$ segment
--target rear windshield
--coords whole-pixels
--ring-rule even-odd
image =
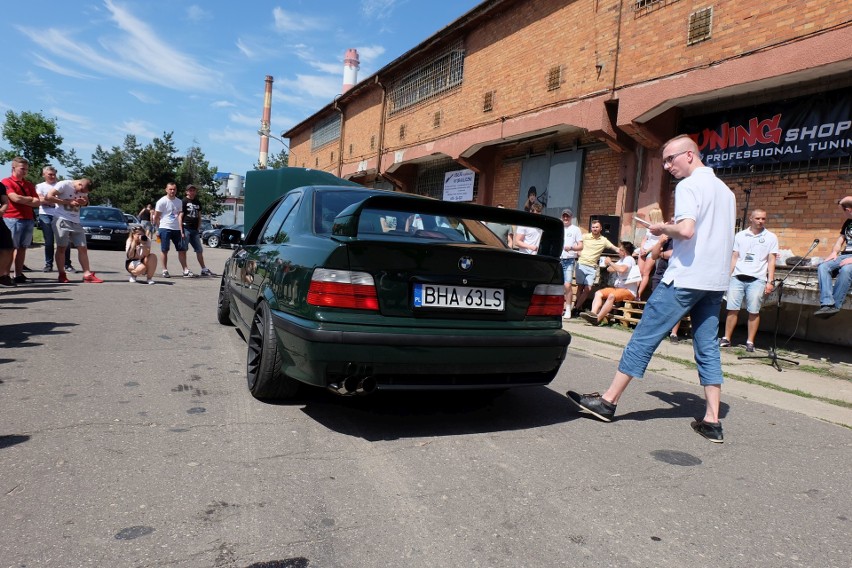
[[[421,239],[435,241],[447,241],[477,243],[500,247],[506,246],[502,239],[498,237],[481,221],[439,215],[383,209],[365,209],[361,214],[357,231],[359,236],[379,236],[400,239]],[[360,202],[372,194],[351,190],[318,192],[315,199],[315,231],[319,234],[330,234],[337,215],[352,204]]]

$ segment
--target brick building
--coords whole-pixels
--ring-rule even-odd
[[[611,215],[620,221],[615,232],[638,243],[643,231],[632,224],[632,216],[657,206],[671,213],[673,181],[663,170],[658,149],[665,140],[685,130],[697,139],[708,162],[736,193],[740,215],[757,207],[769,210],[769,227],[778,234],[782,247],[801,255],[815,237],[823,240],[814,255],[827,255],[841,222],[835,201],[852,190],[852,3],[813,0],[487,0],[281,135],[290,139],[290,165],[321,169],[369,186],[390,188],[442,198],[444,173],[465,168],[475,172],[474,202],[519,207],[533,185],[551,215],[568,206],[574,207],[584,227],[591,215]]]

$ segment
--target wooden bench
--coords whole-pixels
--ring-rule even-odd
[[[614,306],[608,318],[618,322],[624,327],[629,327],[637,325],[641,318],[646,302],[635,300],[629,300],[620,305]],[[681,321],[679,332],[689,334],[691,331],[691,320],[688,313]]]

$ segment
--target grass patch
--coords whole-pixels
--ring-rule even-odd
[[[796,389],[790,389],[777,385],[773,383],[730,373],[723,373],[724,377],[734,380],[790,394],[804,398],[815,400],[823,402],[844,408],[852,409],[852,403],[844,401],[815,395]]]

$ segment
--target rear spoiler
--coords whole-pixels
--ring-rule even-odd
[[[443,201],[400,193],[391,195],[374,195],[351,205],[336,216],[332,230],[332,234],[339,237],[356,237],[361,215],[366,210],[388,210],[446,216],[506,225],[540,228],[543,232],[538,254],[555,257],[559,257],[563,249],[563,224],[560,220],[540,214],[474,204]]]

